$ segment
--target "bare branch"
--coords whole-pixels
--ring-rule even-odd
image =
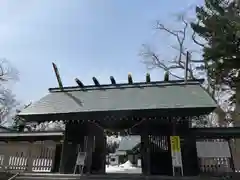
[[[159,68],[165,71],[169,72],[170,76],[179,79],[185,79],[174,72],[178,69],[183,71],[185,68],[185,62],[187,51],[190,52],[191,57],[193,53],[201,53],[195,51],[197,50],[192,50],[185,47],[187,39],[193,40],[192,41],[201,47],[205,46],[196,40],[196,34],[193,32],[188,35],[187,32],[190,27],[190,23],[186,22],[184,15],[179,17],[181,25],[182,23],[182,28],[179,30],[173,30],[167,27],[163,24],[157,21],[156,29],[161,32],[166,33],[170,35],[176,39],[176,44],[170,47],[177,52],[177,54],[174,59],[168,60],[163,59],[146,45],[144,45],[144,49],[141,54],[143,58],[143,63],[150,69]],[[207,73],[205,69],[205,65],[204,60],[200,59],[193,59],[191,58],[189,62],[188,72],[189,78],[194,79],[198,79],[200,73],[204,73],[204,77],[207,77],[204,87],[206,91],[209,95],[215,99],[220,96],[217,88],[211,85],[211,79],[207,75]],[[226,113],[219,105],[218,111],[216,111],[216,116],[218,116],[219,121],[223,123]],[[217,118],[213,115],[209,121]]]
[[[166,27],[158,21],[157,20],[157,25],[156,29],[163,31],[175,37],[178,43],[178,47],[171,46],[180,53],[176,56],[176,58],[171,61],[169,61],[167,65],[166,61],[160,59],[158,55],[151,50],[150,49],[149,47],[145,46],[144,51],[141,55],[144,57],[144,62],[147,66],[147,67],[151,69],[157,67],[169,72],[170,75],[178,79],[183,79],[183,77],[181,77],[173,73],[171,70],[178,69],[184,69],[185,64],[184,66],[183,56],[186,56],[186,53],[184,52],[185,48],[184,49],[184,44],[186,37],[186,32],[188,27],[188,23],[185,21],[183,16],[180,18],[184,26],[183,29],[179,30],[170,30],[170,29]],[[188,73],[191,74],[193,73]]]
[[[12,112],[14,108],[18,105],[18,102],[16,100],[15,96],[9,89],[5,87],[9,81],[13,81],[18,80],[18,73],[16,69],[5,59],[1,59],[0,62],[0,124],[7,122],[10,118],[11,120],[10,115],[14,112]]]
[[[15,97],[10,90],[9,90],[2,88],[0,91],[0,123],[3,123],[9,120],[11,112],[12,113],[13,113],[13,109],[18,105],[18,103],[15,98]]]
[[[193,39],[194,43],[202,47],[206,46],[205,45],[201,43],[196,40],[196,32],[193,32],[192,37],[192,41]]]
[[[181,29],[175,30],[173,30],[167,27],[159,21],[157,21],[157,24],[156,29],[168,34],[176,38],[176,40],[177,44],[175,45],[170,46],[179,53],[178,54],[174,59],[170,60],[164,60],[160,59],[158,55],[157,55],[152,51],[148,49],[150,48],[146,48],[144,53],[144,62],[148,67],[148,68],[152,69],[155,67],[160,68],[166,71],[170,71],[169,74],[172,75],[171,69],[172,70],[177,69],[184,70],[185,68],[185,61],[187,53],[188,50],[192,56],[192,54],[198,52],[195,50],[193,50],[185,48],[185,44],[187,33],[187,31],[189,28],[190,23],[185,19],[185,14],[187,13],[182,13],[177,16],[179,22],[183,25]],[[189,78],[193,79],[197,79],[196,74],[199,70],[200,71],[204,70],[202,65],[199,65],[204,63],[204,61],[199,59],[193,59],[191,58],[189,63],[188,74],[189,74]],[[183,77],[180,77],[174,74],[175,75],[172,76],[179,79],[183,79]],[[193,66],[192,64],[197,64]],[[201,68],[198,67],[200,66]]]
[[[169,72],[170,75],[178,79],[184,79],[181,77],[176,75],[172,72],[170,71],[173,69],[179,69],[179,66],[175,65],[169,66],[165,65],[164,61],[162,60],[160,60],[159,56],[153,52],[150,48],[144,45],[144,49],[142,53],[141,54],[142,57],[148,61],[144,61],[144,62],[147,66],[148,69],[152,69],[157,68],[163,69],[165,71]]]
[[[0,59],[0,81],[4,82],[12,80],[18,80],[18,71],[12,66],[10,62],[5,59]]]
[[[201,47],[205,47],[205,45],[199,42],[196,38],[196,32],[194,31],[193,30],[192,37],[193,42]],[[199,26],[200,22],[198,19],[197,26],[198,24]]]

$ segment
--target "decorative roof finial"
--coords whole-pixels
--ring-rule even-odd
[[[164,81],[169,81],[169,72],[167,70],[164,75]]]
[[[133,81],[131,73],[129,73],[128,76],[128,82],[129,84],[133,84]]]
[[[100,84],[96,77],[94,77],[92,78],[94,83],[96,86],[100,86]]]
[[[116,85],[116,82],[113,76],[110,76],[111,83],[112,85]]]
[[[146,82],[149,83],[151,82],[151,78],[149,73],[147,73],[146,76]]]
[[[63,90],[63,86],[61,78],[56,64],[52,62],[52,65],[57,79],[58,83],[60,89]]]
[[[83,89],[84,85],[78,78],[75,78],[75,81],[81,89],[82,87]]]

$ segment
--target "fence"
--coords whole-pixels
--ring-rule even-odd
[[[232,152],[228,141],[223,139],[207,139],[203,140],[196,141],[197,145],[197,151],[200,169],[201,172],[206,173],[222,173],[233,172],[234,170],[234,165],[232,157]]]
[[[56,143],[52,141],[42,141],[40,142],[31,143],[27,142],[14,142],[6,143],[0,142],[0,171],[12,171],[39,172],[51,172],[54,162]]]

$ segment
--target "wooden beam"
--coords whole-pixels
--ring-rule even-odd
[[[77,83],[80,88],[84,88],[84,84],[77,78],[75,78],[75,82]]]
[[[98,80],[97,81],[96,77],[94,77],[92,78],[94,83],[96,86],[100,86],[100,84]]]
[[[191,136],[193,136],[197,138],[222,138],[240,138],[240,127],[212,127],[210,128],[191,128],[190,130]]]
[[[52,63],[53,68],[57,79],[58,83],[60,89],[63,90],[63,86],[61,78],[57,67],[55,63]]]
[[[116,82],[113,76],[110,76],[111,84],[116,85]]]

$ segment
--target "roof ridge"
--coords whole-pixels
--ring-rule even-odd
[[[58,88],[49,88],[49,92],[59,92],[66,91],[64,92],[73,91],[78,91],[97,90],[102,90],[113,89],[130,88],[134,88],[151,87],[162,86],[187,85],[195,85],[203,83],[204,79],[199,79],[197,80],[189,80],[186,82],[183,80],[162,81],[141,82],[137,82],[132,84],[125,83],[113,84],[103,84],[98,86],[94,85],[87,85],[83,87],[75,86],[69,86],[63,87],[63,90],[57,87]]]

